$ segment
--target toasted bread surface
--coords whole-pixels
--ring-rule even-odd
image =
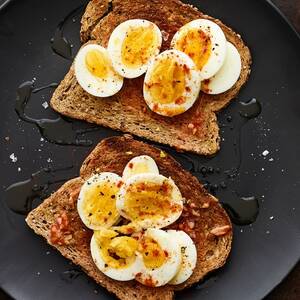
[[[108,40],[111,33],[116,26],[127,19],[140,18],[147,19],[157,24],[162,31],[164,37],[162,50],[167,49],[174,34],[181,26],[194,19],[201,18],[207,18],[219,24],[225,33],[227,40],[234,44],[240,53],[242,61],[242,69],[240,77],[236,84],[225,93],[217,95],[208,95],[201,92],[193,107],[183,114],[172,117],[167,117],[156,114],[149,109],[144,101],[142,89],[144,76],[135,79],[125,80],[124,85],[120,92],[110,98],[97,98],[84,91],[78,83],[75,76],[73,65],[52,96],[51,103],[52,108],[66,116],[87,121],[139,136],[147,139],[166,144],[179,149],[205,155],[211,155],[217,152],[219,148],[219,128],[217,122],[216,113],[223,108],[236,96],[243,85],[247,80],[250,73],[251,58],[250,51],[238,34],[218,20],[206,15],[189,5],[184,4],[178,0],[153,1],[141,0],[132,1],[128,0],[112,0],[110,6],[110,12],[105,11],[104,7],[109,7],[107,0],[90,1],[82,19],[81,38],[85,42],[92,38],[92,42],[107,46]],[[101,18],[101,14],[106,16]]]
[[[65,183],[58,191],[53,194],[27,216],[26,221],[36,234],[40,235],[47,239],[47,242],[57,248],[63,256],[71,260],[76,264],[81,266],[84,271],[98,283],[121,299],[173,299],[174,290],[180,290],[192,285],[204,277],[207,273],[220,267],[224,264],[230,252],[232,239],[232,229],[230,219],[215,197],[209,195],[196,178],[186,171],[169,155],[162,155],[160,150],[142,142],[134,140],[131,136],[125,136],[108,138],[99,143],[86,159],[81,167],[80,176]],[[196,245],[198,258],[196,267],[191,277],[181,285],[175,286],[165,286],[158,288],[150,288],[142,285],[135,281],[123,282],[112,280],[99,271],[93,262],[90,252],[90,242],[92,231],[86,228],[80,219],[76,206],[78,193],[84,181],[94,173],[108,171],[121,175],[125,166],[130,159],[139,155],[149,155],[156,161],[161,174],[172,177],[185,199],[184,212],[178,221],[169,228],[185,230],[193,239]],[[49,235],[51,227],[62,214],[66,214],[70,224],[66,238],[67,242],[63,245],[53,244]]]

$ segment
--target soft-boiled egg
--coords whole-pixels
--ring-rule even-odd
[[[202,79],[208,79],[218,72],[224,63],[226,52],[226,38],[221,28],[215,23],[206,19],[197,19],[188,23],[179,29],[172,39],[171,46],[172,47],[185,53],[195,62],[197,68],[200,72]]]
[[[90,245],[91,249],[91,254],[94,262],[98,269],[107,276],[115,280],[122,281],[126,281],[134,279],[136,275],[142,270],[143,265],[141,259],[135,254],[138,248],[138,243],[136,239],[126,236],[119,236],[112,230],[104,229],[100,231],[95,231],[92,237]]]
[[[144,173],[135,175],[126,180],[122,186],[117,196],[116,206],[119,212],[123,217],[144,228],[152,227],[161,228],[166,226],[176,221],[181,215],[183,207],[183,201],[180,191],[172,179],[161,175],[150,173]]]
[[[159,53],[162,41],[162,35],[159,28],[153,23],[147,20],[137,19],[131,19],[122,23],[115,28],[110,37],[108,44],[108,51],[114,67],[117,72],[122,76],[128,78],[135,78],[145,73],[150,61]]]
[[[226,57],[224,63],[219,71],[212,77],[202,82],[201,90],[206,93],[211,94],[219,94],[224,92],[228,90],[236,83],[239,78],[241,71],[241,58],[239,53],[235,46],[231,43],[227,41],[227,46]]]
[[[194,62],[189,56],[182,52],[177,50],[166,50],[155,57],[148,69],[145,77],[143,91],[145,101],[151,110],[159,114],[166,116],[174,116],[182,113],[189,109],[193,105],[197,98],[200,90],[201,82],[200,74],[196,69]]]
[[[78,200],[77,205],[77,209],[80,217],[84,224],[89,228],[94,230],[98,230],[105,227],[110,227],[118,221],[120,216],[116,208],[116,196],[119,191],[119,186],[122,178],[116,174],[107,172],[105,172],[98,174],[94,175],[87,180],[83,185],[80,191]]]
[[[82,47],[79,51],[75,59],[75,75],[78,82],[82,88],[90,94],[99,97],[106,97],[111,96],[117,93],[122,87],[123,83],[123,79],[113,68],[111,60],[106,49],[99,45],[95,44],[90,44]]]
[[[181,261],[181,250],[179,245],[175,239],[165,231],[153,228],[148,228],[145,232],[139,242],[138,250],[142,258],[143,264],[142,270],[136,274],[135,279],[146,286],[155,287],[161,286],[167,284],[177,273],[180,267]]]
[[[197,260],[197,252],[196,247],[193,241],[188,234],[183,231],[172,230],[168,230],[167,233],[170,235],[171,239],[175,240],[179,245],[181,249],[181,258],[182,258],[180,267],[178,271],[174,277],[169,282],[169,284],[176,285],[182,283],[188,279],[192,274],[195,268]]]
[[[143,155],[135,157],[128,162],[124,169],[122,178],[125,180],[136,174],[147,173],[159,174],[159,172],[158,168],[154,159],[149,156],[145,155]]]

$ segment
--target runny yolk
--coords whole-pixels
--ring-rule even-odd
[[[179,50],[187,54],[195,63],[198,69],[199,70],[203,70],[202,69],[208,60],[211,55],[212,49],[212,45],[210,37],[206,33],[201,30],[197,29],[188,29],[183,35],[175,44],[175,49]]]
[[[110,63],[109,60],[104,53],[94,49],[87,52],[85,59],[85,63],[87,68],[91,74],[102,79],[104,79],[109,76],[108,75],[110,67]]]
[[[158,46],[158,40],[156,35],[154,29],[153,25],[146,27],[142,27],[132,28],[127,34],[123,42],[122,47],[121,54],[122,62],[125,66],[134,68],[138,67],[147,63],[149,59],[154,53]]]
[[[171,212],[172,213],[177,211],[180,207],[172,202],[171,196],[173,187],[166,182],[159,184],[147,182],[148,183],[136,183],[131,185],[127,190],[125,197],[125,202],[124,204],[126,212],[129,218],[133,221],[148,219],[154,220],[169,216]]]
[[[146,267],[149,268],[153,269],[154,268],[158,268],[164,264],[167,258],[167,252],[163,250],[157,242],[151,238],[147,237],[144,237],[141,241],[139,245],[138,250],[143,256],[143,260]]]
[[[110,230],[98,231],[94,234],[96,234],[96,241],[100,248],[101,254],[104,261],[108,266],[116,269],[123,268],[130,265],[134,261],[135,257],[135,252],[138,248],[138,242],[133,238],[125,236],[119,236],[115,237],[116,233]]]
[[[146,86],[148,88],[151,95],[154,103],[164,104],[177,103],[181,99],[185,89],[185,77],[188,70],[169,57],[159,60],[153,70],[150,80]]]
[[[83,209],[85,215],[92,224],[102,225],[109,224],[113,224],[118,217],[118,211],[117,213],[115,198],[119,188],[115,185],[107,183],[100,184],[90,185],[89,189],[85,192],[84,196],[84,200]]]

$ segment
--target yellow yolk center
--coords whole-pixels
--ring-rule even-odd
[[[147,85],[153,100],[156,103],[163,104],[167,104],[181,102],[182,97],[185,89],[185,75],[188,70],[186,69],[171,58],[165,58],[157,63],[153,70],[152,75],[150,81]]]
[[[133,238],[125,236],[115,237],[118,234],[112,230],[106,230],[102,231],[95,232],[97,243],[101,250],[101,254],[103,259],[107,266],[118,269],[119,268],[123,268],[129,265],[134,261],[135,257],[135,252],[138,248],[138,242]]]
[[[173,187],[166,182],[162,184],[151,183],[147,182],[148,183],[138,183],[130,185],[125,195],[125,199],[124,203],[126,212],[129,218],[133,221],[148,219],[153,219],[151,220],[159,219],[162,217],[166,217],[170,215],[170,213],[175,212],[180,209],[179,205],[175,204],[171,202],[171,196]]]
[[[140,243],[138,249],[139,252],[142,253],[144,263],[147,268],[158,268],[164,264],[167,258],[168,254],[166,251],[163,251],[159,244],[154,240],[150,238],[146,237],[144,237]]]
[[[102,79],[106,78],[108,75],[110,67],[110,63],[108,58],[107,58],[105,54],[97,50],[90,50],[86,55],[85,59],[85,63],[87,68],[91,74]]]
[[[181,38],[176,42],[175,47],[176,49],[181,51],[185,53],[191,57],[195,63],[198,69],[201,70],[207,62],[212,52],[212,45],[211,41],[209,37],[206,33],[201,30],[197,29],[190,29],[185,32]]]
[[[124,40],[122,46],[121,54],[122,62],[125,66],[135,68],[147,63],[149,59],[153,54],[158,46],[158,41],[153,27],[151,25],[147,27],[143,27],[133,28],[129,31]]]
[[[106,183],[91,185],[89,189],[87,189],[84,195],[84,199],[83,209],[84,213],[87,218],[92,224],[99,225],[103,225],[113,223],[118,217],[118,213],[116,207],[116,203],[115,199],[116,195],[119,190],[118,186]]]

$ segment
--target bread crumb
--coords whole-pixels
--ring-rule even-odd
[[[163,151],[161,150],[160,153],[160,158],[164,158],[168,155]]]
[[[131,151],[127,151],[126,154],[128,155],[132,155],[134,153]]]

